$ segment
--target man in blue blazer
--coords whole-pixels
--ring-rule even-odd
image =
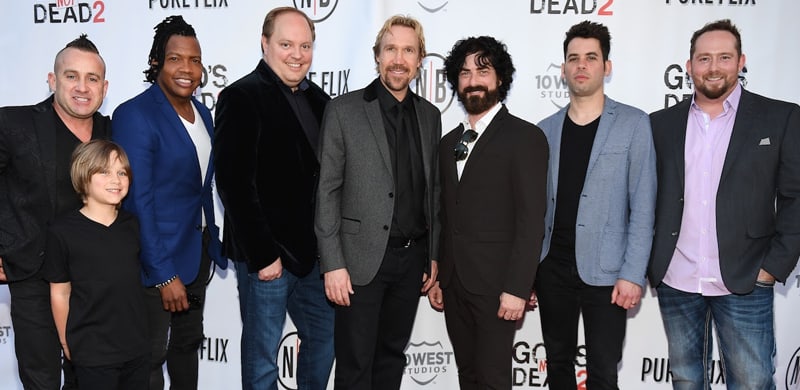
[[[197,349],[203,340],[202,311],[211,259],[223,269],[228,264],[222,257],[214,218],[211,188],[213,169],[211,158],[211,140],[213,125],[210,111],[191,96],[202,78],[201,50],[193,28],[179,16],[171,16],[158,25],[149,59],[150,68],[145,71],[147,81],[154,83],[150,88],[118,107],[112,116],[118,120],[113,129],[115,133],[113,139],[126,149],[133,171],[130,192],[122,206],[138,216],[141,228],[143,279],[146,289],[152,352],[150,389],[163,389],[162,363],[166,360],[172,389],[197,389]]]
[[[800,109],[797,104],[773,100],[744,90],[737,79],[745,64],[739,30],[727,19],[707,24],[693,34],[686,70],[691,75],[695,90],[693,97],[674,106],[651,114],[658,169],[658,188],[655,232],[648,278],[657,289],[659,305],[667,337],[673,386],[677,389],[707,389],[711,380],[709,374],[712,352],[711,323],[715,329],[724,366],[725,382],[729,389],[775,389],[774,381],[776,344],[774,335],[773,286],[776,280],[784,282],[796,265],[800,254]]]
[[[648,115],[642,111],[604,96],[604,78],[611,73],[610,50],[610,34],[604,25],[587,21],[573,25],[566,34],[562,75],[570,91],[570,104],[540,123],[549,143],[550,156],[545,238],[535,288],[540,308],[543,337],[547,354],[548,378],[551,389],[576,389],[575,361],[579,315],[583,315],[585,340],[587,351],[587,387],[593,389],[617,389],[617,364],[621,359],[628,309],[636,305],[641,297],[652,240],[656,186],[654,149]]]

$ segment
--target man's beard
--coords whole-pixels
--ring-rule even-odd
[[[483,86],[475,86],[471,87],[467,87],[458,93],[459,102],[461,101],[467,114],[476,115],[486,112],[499,102],[499,92],[497,88],[490,90]],[[469,92],[483,91],[484,92],[483,96],[476,95],[470,96],[466,96]]]
[[[727,78],[723,78],[723,84],[718,87],[710,87],[703,79],[703,83],[695,83],[695,90],[700,93],[708,99],[715,99],[719,98],[734,89],[738,80],[738,78],[731,83]]]

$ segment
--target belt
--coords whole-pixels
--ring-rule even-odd
[[[394,237],[390,236],[388,240],[387,247],[392,248],[408,248],[417,244],[427,239],[427,233],[416,238]]]

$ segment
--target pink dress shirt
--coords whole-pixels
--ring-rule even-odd
[[[713,119],[692,100],[686,129],[684,205],[681,227],[676,248],[665,276],[663,282],[678,290],[710,296],[729,295],[730,291],[725,287],[721,275],[716,220],[716,196],[723,167],[735,120],[736,112],[741,95],[741,86],[737,86],[724,102],[724,111]]]

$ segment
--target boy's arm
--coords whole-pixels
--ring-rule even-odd
[[[50,283],[50,287],[51,305],[53,316],[57,330],[58,335],[65,357],[69,360],[71,360],[71,356],[66,338],[66,327],[69,310],[69,301],[71,290],[71,282],[66,282],[64,283]]]

